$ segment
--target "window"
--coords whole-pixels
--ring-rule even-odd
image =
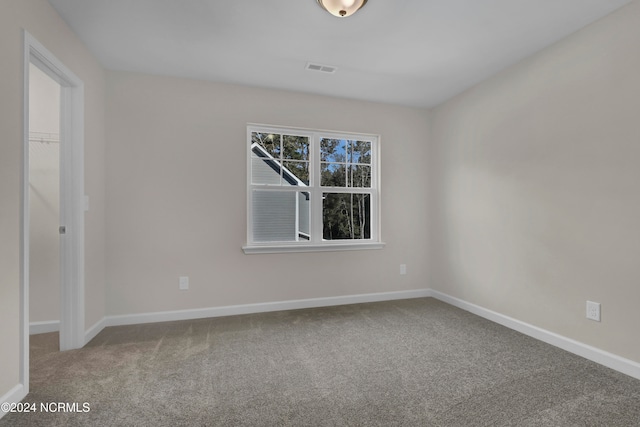
[[[379,185],[378,164],[378,136],[253,125],[247,127],[248,211],[247,215],[248,223],[247,244],[243,249],[245,253],[360,249],[382,248],[383,244],[379,241],[378,192]]]

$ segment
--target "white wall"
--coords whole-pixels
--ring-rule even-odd
[[[60,321],[60,246],[58,228],[60,224],[59,218],[60,182],[59,154],[60,94],[60,85],[31,63],[29,86],[29,130],[30,134],[29,155],[30,222],[29,227],[30,238],[29,273],[29,312],[30,322],[53,321]]]
[[[426,180],[426,152],[428,141],[427,111],[393,106],[287,92],[121,72],[107,72],[107,123],[108,127],[107,172],[107,228],[108,314],[128,314],[415,289],[425,288],[426,231],[427,206],[424,188]],[[383,250],[327,253],[244,255],[241,249],[246,240],[246,122],[380,134],[382,165],[382,236],[387,245]],[[178,278],[182,275],[191,276],[190,291],[178,291]],[[400,263],[408,264],[409,275],[399,276]]]
[[[46,0],[2,0],[0,4],[0,103],[0,323],[0,396],[4,395],[18,385],[20,360],[20,252],[21,194],[23,130],[23,28],[27,30],[85,82],[85,188],[92,201],[91,210],[86,216],[86,323],[90,326],[104,316],[104,186],[104,75],[102,69]]]
[[[86,145],[85,184],[91,207],[86,216],[86,324],[88,328],[104,316],[388,291],[433,288],[640,362],[640,349],[631,331],[640,321],[636,304],[640,299],[638,170],[639,146],[640,4],[636,1],[624,9],[466,92],[430,113],[423,110],[285,92],[109,71],[106,93],[103,70],[45,0],[9,0],[0,3],[0,201],[0,397],[17,384],[19,364],[20,207],[22,132],[22,28],[27,29],[85,82]],[[246,227],[245,123],[251,122],[382,134],[382,235],[387,247],[379,251],[268,255],[243,255]],[[584,320],[584,303],[587,298],[603,303],[603,323]],[[191,276],[191,291],[179,292],[177,281],[179,275]],[[399,277],[398,266],[406,263],[410,274]],[[109,292],[105,299],[105,273]]]
[[[434,110],[430,169],[433,186],[429,205],[432,216],[430,286],[448,294],[613,353],[640,362],[640,344],[636,330],[640,322],[640,191],[640,2],[636,2],[547,49],[506,70]],[[602,323],[585,320],[585,304],[587,299],[602,303]]]

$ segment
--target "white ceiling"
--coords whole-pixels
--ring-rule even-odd
[[[369,0],[365,7],[350,18],[336,18],[320,8],[314,0],[50,0],[50,2],[106,68],[289,90],[420,107],[435,106],[502,69],[572,33],[632,0]],[[337,72],[329,74],[304,70],[308,62],[336,66]]]

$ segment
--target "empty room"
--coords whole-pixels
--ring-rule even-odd
[[[287,0],[269,1],[175,0],[0,0],[0,426],[340,426],[640,426],[640,166],[640,0]]]

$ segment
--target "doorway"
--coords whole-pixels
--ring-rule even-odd
[[[29,242],[29,312],[30,334],[59,331],[60,325],[60,241],[59,235],[60,217],[60,103],[61,85],[31,62],[29,72]]]
[[[59,271],[58,278],[59,303],[57,311],[53,309],[56,301],[48,301],[51,305],[45,309],[58,312],[61,351],[83,347],[85,343],[84,304],[84,213],[85,209],[84,180],[84,83],[28,32],[24,30],[24,63],[23,158],[21,252],[21,357],[20,380],[27,394],[29,389],[29,349],[31,286],[37,286],[40,265],[31,268],[31,257],[41,250],[53,259],[48,259],[48,266],[57,264]],[[56,255],[40,247],[31,252],[32,235],[39,232],[35,224],[31,222],[31,209],[39,205],[47,211],[52,222],[55,218],[55,196],[48,191],[45,198],[43,186],[54,187],[55,151],[58,157],[58,207],[57,224],[54,228],[55,238],[49,235],[49,248],[58,240],[57,262]],[[37,81],[42,76],[40,72],[56,84],[44,79],[50,85],[51,91],[59,93],[57,119],[55,114],[44,114],[47,123],[58,123],[57,136],[54,127],[46,129],[31,128],[30,123],[31,112],[35,120],[38,100],[32,112],[30,105],[31,80]],[[43,174],[44,163],[50,179],[41,179],[37,189],[31,175]],[[49,290],[56,288],[52,283],[53,269],[42,275]],[[34,155],[33,165],[30,158],[33,150],[49,150],[46,156]],[[32,145],[31,140],[40,137],[40,145]],[[34,300],[34,309],[42,304]],[[51,318],[44,321],[56,321]]]

